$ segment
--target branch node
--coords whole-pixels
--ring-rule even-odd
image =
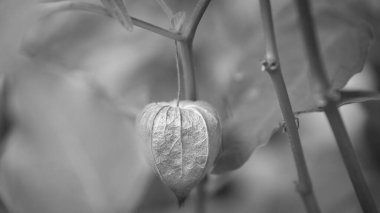
[[[261,64],[262,66],[261,65],[261,70],[264,72],[272,73],[278,70],[279,69],[279,65],[276,61],[272,60],[264,59],[266,60],[263,60]]]
[[[340,92],[336,90],[328,90],[325,92],[321,93],[316,96],[316,104],[317,108],[323,109],[327,107],[327,105],[331,104],[332,103],[338,103],[341,98]]]
[[[288,129],[287,128],[286,122],[285,121],[281,121],[279,127],[280,125],[280,130],[281,128],[283,133],[287,133]],[[297,130],[299,129],[300,123],[299,118],[297,117],[295,117],[295,121]]]

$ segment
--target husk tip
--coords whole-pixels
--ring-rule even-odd
[[[176,196],[177,197],[177,201],[178,207],[181,207],[179,208],[183,207],[183,206],[187,199],[187,196]]]

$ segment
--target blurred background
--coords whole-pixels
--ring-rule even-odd
[[[173,100],[176,96],[176,79],[174,42],[137,27],[131,32],[126,31],[118,22],[106,17],[79,11],[70,11],[44,17],[45,9],[38,6],[37,0],[0,0],[0,72],[7,74],[5,111],[12,125],[3,142],[0,166],[0,196],[9,212],[27,213],[105,213],[194,212],[195,192],[182,208],[178,208],[175,197],[154,175],[139,151],[134,128],[134,122],[126,112],[140,109],[149,102]],[[197,82],[199,98],[214,104],[225,121],[240,104],[251,110],[249,119],[266,111],[254,111],[254,104],[263,104],[264,108],[277,103],[272,91],[269,96],[271,100],[253,99],[249,101],[241,101],[230,97],[250,88],[252,82],[271,85],[265,73],[261,73],[260,64],[263,54],[260,14],[256,0],[218,0],[211,3],[199,27],[194,45]],[[211,175],[207,184],[207,212],[257,212],[264,213],[287,212],[306,212],[294,186],[297,176],[287,136],[280,131],[275,133],[267,145],[256,149],[262,142],[252,147],[255,151],[243,166],[236,170],[219,175]],[[323,212],[362,212],[350,182],[328,123],[321,112],[299,116],[301,136],[316,195]],[[359,157],[370,188],[380,207],[380,130],[380,104],[375,102],[345,106],[341,108],[346,125]],[[359,16],[368,24],[372,24],[371,48],[362,54],[366,65],[355,72],[363,71],[352,78],[345,87],[354,89],[379,90],[380,49],[377,40],[377,26],[380,22],[380,4],[375,1],[336,1],[336,9],[344,12],[346,21]],[[302,53],[302,39],[297,39],[298,46],[287,40],[291,35],[294,24],[294,11],[288,8],[291,1],[273,1],[274,12],[279,28],[278,37],[284,36],[281,45],[285,72],[302,60],[289,57]],[[128,9],[131,15],[168,29],[169,22],[156,2],[151,0],[129,0]],[[196,0],[167,0],[175,10],[191,11],[195,4]],[[245,126],[244,131],[249,131],[252,121],[260,127],[260,121],[242,120],[241,126]],[[246,77],[245,72],[257,73],[240,84],[230,83]],[[333,42],[336,34],[323,31],[323,36]],[[296,96],[292,96],[297,109],[302,107]],[[255,95],[250,91],[239,97],[243,99]],[[280,123],[281,119],[275,118],[273,123]],[[254,143],[256,138],[249,138]]]

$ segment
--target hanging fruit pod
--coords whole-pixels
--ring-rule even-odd
[[[216,158],[221,147],[221,129],[220,120],[215,109],[207,103],[202,101],[180,101],[177,107],[177,101],[171,102],[161,102],[148,104],[139,115],[137,119],[137,126],[140,136],[143,141],[144,152],[155,172],[161,179],[163,183],[169,187],[176,195],[180,203],[184,201],[193,187],[197,185],[212,169]]]

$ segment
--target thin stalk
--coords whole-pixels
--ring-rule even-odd
[[[266,41],[266,57],[263,63],[263,70],[268,73],[274,86],[286,126],[287,131],[286,131],[290,142],[297,170],[298,176],[297,190],[301,197],[308,213],[320,213],[320,209],[314,194],[312,184],[306,163],[298,131],[296,120],[292,108],[285,83],[282,75],[276,42],[271,8],[270,0],[260,0],[262,20]]]
[[[205,12],[211,0],[199,0],[196,5],[191,15],[188,23],[187,23],[183,33],[187,39],[191,40],[191,42],[194,38],[196,31],[197,28],[203,15]]]
[[[156,0],[156,1],[166,15],[169,19],[169,20],[173,20],[172,19],[174,15],[174,12],[173,11],[168,5],[165,0]]]
[[[183,40],[183,36],[182,35],[165,29],[152,24],[136,18],[135,17],[131,17],[132,21],[132,23],[136,26],[141,28],[152,32],[165,37],[178,41]]]
[[[309,59],[310,66],[312,70],[311,74],[316,81],[314,83],[316,84],[317,90],[320,94],[326,93],[329,88],[330,88],[330,84],[327,76],[325,70],[324,63],[323,63],[319,48],[317,37],[314,26],[314,22],[312,18],[308,0],[295,0],[299,14],[299,20],[302,27],[302,31],[307,48],[305,49],[306,53],[310,60]]]
[[[180,34],[184,36],[184,39],[178,42],[179,49],[179,53],[182,65],[184,76],[185,92],[185,98],[189,100],[196,100],[197,98],[196,83],[195,78],[195,73],[193,61],[193,42],[195,35],[196,30],[211,0],[199,0],[196,5],[194,10],[188,20],[181,29],[181,33]]]
[[[184,41],[178,41],[178,45],[177,43],[178,48],[180,61],[182,66],[184,82],[184,91],[185,99],[195,101],[197,98],[196,89],[195,74],[193,61],[192,44],[188,42]]]
[[[371,194],[361,169],[354,150],[351,143],[347,143],[351,140],[350,139],[341,116],[335,104],[330,104],[325,107],[325,112],[329,122],[333,131],[339,148],[350,177],[359,200],[363,210],[366,213],[377,213],[377,208],[375,202]]]
[[[317,84],[317,91],[321,100],[319,102],[323,108],[332,129],[345,165],[363,211],[367,213],[377,213],[378,211],[373,197],[366,182],[355,152],[340,114],[337,108],[337,101],[330,89],[330,84],[327,77],[324,65],[322,60],[316,35],[314,21],[311,12],[310,5],[308,0],[295,0],[297,7],[301,26],[304,39],[307,56],[309,61],[312,75],[315,79]]]
[[[176,52],[175,54],[176,60],[177,78],[177,102],[176,104],[178,108],[180,100],[181,99],[182,83],[182,74],[183,72],[180,65],[181,64],[179,55],[178,44],[178,43],[179,42],[175,41],[175,48]]]

